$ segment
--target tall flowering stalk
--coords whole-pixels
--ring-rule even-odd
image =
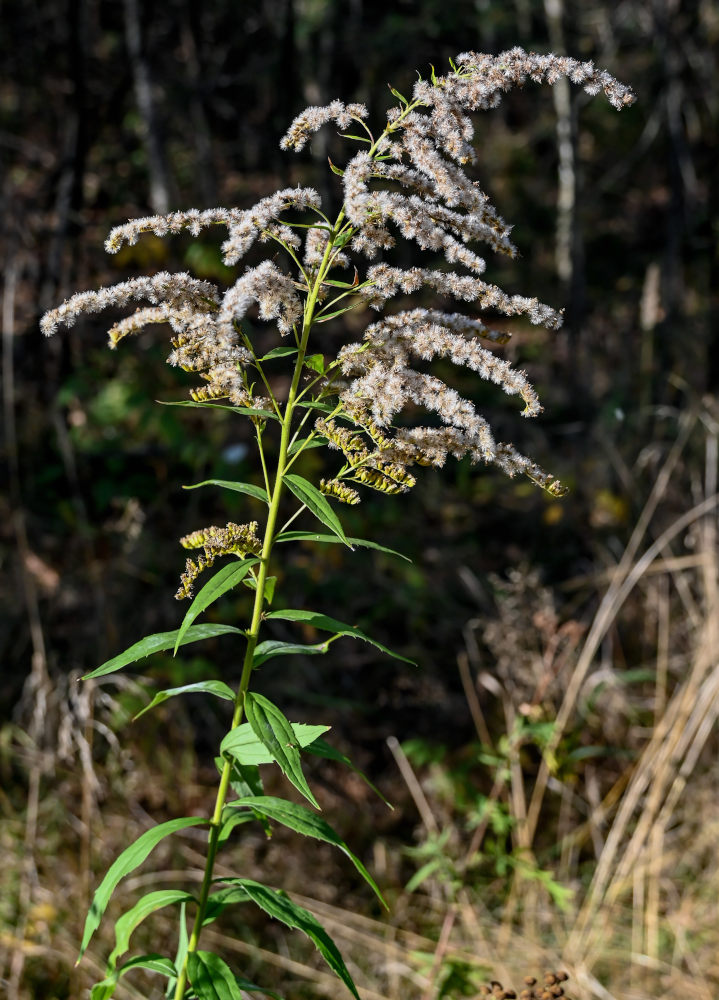
[[[347,537],[331,502],[358,504],[362,486],[393,495],[415,486],[414,466],[443,465],[448,455],[498,466],[510,476],[522,473],[555,496],[565,492],[559,482],[508,443],[496,441],[489,424],[472,403],[438,377],[413,368],[417,360],[448,359],[522,399],[524,417],[536,416],[542,409],[529,379],[485,345],[503,345],[511,335],[488,327],[477,311],[526,316],[535,325],[558,328],[562,316],[536,299],[510,295],[482,278],[486,266],[477,245],[514,258],[510,229],[465,168],[475,163],[473,113],[498,106],[504,92],[529,80],[551,83],[564,75],[593,95],[602,89],[616,109],[633,102],[631,91],[591,63],[515,49],[498,55],[460,54],[448,74],[417,82],[410,100],[392,90],[397,100],[377,137],[368,127],[366,107],[334,100],[328,107],[310,107],[296,118],[281,142],[282,149],[300,151],[317,129],[332,121],[361,147],[342,168],[329,164],[343,184],[343,204],[334,221],[324,213],[318,192],[311,188],[282,189],[248,209],[193,210],[131,221],[111,231],[105,247],[111,254],[148,232],[159,236],[223,225],[228,234],[222,248],[224,263],[234,266],[259,242],[283,250],[281,265],[270,259],[247,269],[226,291],[186,274],[159,273],[76,295],[43,317],[41,327],[48,336],[80,315],[137,302],[147,303],[110,327],[110,346],[152,324],[168,324],[172,332],[169,363],[196,373],[201,383],[190,391],[195,405],[212,407],[220,399],[253,422],[264,486],[212,481],[215,485],[244,493],[264,508],[264,520],[202,528],[179,540],[196,558],[188,558],[176,597],[193,599],[178,630],[146,637],[87,676],[98,678],[157,652],[218,635],[234,635],[244,643],[243,667],[236,690],[216,679],[159,692],[147,708],[185,692],[205,692],[232,703],[232,722],[222,743],[219,785],[210,817],[184,817],[152,827],[120,855],[97,890],[84,929],[82,956],[116,886],[168,834],[196,824],[209,827],[206,866],[200,891],[160,890],[144,895],[116,924],[116,945],[108,960],[106,978],[92,989],[92,1000],[110,998],[121,975],[142,966],[167,977],[167,997],[232,998],[258,988],[233,972],[221,958],[199,948],[202,929],[234,903],[252,901],[272,916],[307,934],[355,998],[358,991],[335,945],[313,916],[282,893],[245,877],[215,879],[215,858],[238,824],[253,820],[278,823],[341,848],[380,897],[373,879],[341,838],[312,809],[264,793],[258,765],[275,764],[313,807],[319,808],[302,770],[303,752],[340,759],[323,737],[326,726],[291,723],[277,706],[250,687],[254,669],[272,657],[289,653],[326,652],[336,638],[349,634],[396,656],[356,628],[307,609],[268,610],[275,599],[271,560],[275,543],[319,536],[287,528],[305,511],[329,530],[320,540],[342,542],[350,547],[377,544]],[[180,905],[179,945],[174,959],[152,953],[120,963],[135,927],[158,908]],[[312,351],[311,334],[318,325],[367,305],[381,313],[358,343],[345,343],[331,361]],[[193,623],[213,602],[240,583],[255,592],[248,626]],[[305,623],[330,636],[314,646],[259,639],[263,626],[274,619]],[[385,313],[389,300],[425,289],[471,306],[470,312],[419,307]],[[305,449],[323,444],[341,455],[327,477],[312,483],[294,470]],[[242,322],[250,315],[274,324],[286,342],[260,357]],[[426,266],[398,267],[382,259],[400,237],[423,250]],[[267,375],[267,363],[285,357],[292,366],[288,395],[278,398]],[[435,422],[426,426],[398,425],[395,418],[409,406],[430,411]],[[221,557],[231,558],[194,594],[197,579]],[[269,429],[276,429],[274,450],[265,447]],[[192,910],[192,929],[187,936],[184,911]],[[374,261],[360,273],[357,259]]]

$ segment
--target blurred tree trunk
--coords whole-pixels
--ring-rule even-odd
[[[154,99],[150,64],[143,45],[142,30],[138,0],[124,0],[124,12],[126,41],[133,75],[136,100],[142,124],[142,134],[147,156],[150,187],[150,204],[153,211],[158,214],[166,214],[169,210],[170,197],[169,190],[169,172],[167,166],[164,147],[159,128]]]
[[[217,179],[214,164],[212,146],[212,138],[205,111],[202,93],[203,89],[203,75],[192,18],[197,6],[189,2],[183,6],[181,33],[181,41],[183,58],[188,71],[188,99],[193,142],[197,160],[196,181],[197,192],[202,203],[202,208],[216,205],[218,201]]]
[[[566,305],[565,321],[568,370],[577,388],[584,383],[581,335],[581,325],[586,308],[585,295],[584,250],[578,214],[579,175],[578,170],[576,108],[570,82],[562,76],[551,88],[556,117],[558,168],[557,214],[555,253],[555,265]],[[563,22],[564,0],[543,0],[551,50],[558,55],[566,55],[566,48]]]
[[[79,219],[84,200],[84,179],[89,143],[86,72],[87,29],[85,0],[68,0],[66,26],[67,34],[66,47],[68,76],[71,82],[71,95],[63,116],[62,147],[55,190],[53,231],[49,242],[39,304],[40,310],[48,308],[60,293],[64,296],[68,277],[63,273],[70,261],[65,252],[66,244],[80,229]]]

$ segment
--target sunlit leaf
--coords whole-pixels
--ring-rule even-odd
[[[284,642],[277,640],[266,640],[256,647],[253,658],[253,668],[277,656],[294,654],[311,655],[323,654],[328,651],[331,640],[312,645]]]
[[[298,352],[298,348],[287,345],[279,345],[257,360],[261,362],[297,354]]]
[[[338,544],[342,541],[337,536],[307,531],[286,531],[277,536],[274,542],[307,541]],[[353,546],[369,548],[400,558],[408,562],[413,562],[408,557],[392,549],[388,548],[373,541],[347,536],[347,541]]]
[[[302,477],[292,474],[286,474],[284,480],[291,492],[323,523],[332,531],[347,545],[351,548],[340,522],[327,500],[315,486]]]
[[[242,887],[252,901],[269,915],[280,921],[290,928],[299,929],[311,939],[329,966],[351,991],[356,1000],[360,1000],[356,987],[346,967],[337,947],[324,929],[312,914],[292,901],[284,892],[272,889],[253,880],[241,878],[223,880],[224,882]]]
[[[260,562],[255,556],[232,562],[222,566],[202,588],[196,596],[187,611],[180,627],[175,645],[174,653],[181,643],[182,638],[195,619],[215,601],[239,584],[249,571],[250,567]]]
[[[340,635],[354,637],[369,643],[387,654],[404,662],[416,665],[413,661],[391,650],[367,635],[359,629],[322,614],[302,609],[287,609],[270,612],[266,615],[266,619],[276,619],[299,622],[324,631],[334,632]]]
[[[246,717],[254,733],[272,755],[282,771],[291,783],[315,806],[319,806],[307,783],[302,770],[298,742],[291,725],[279,708],[262,695],[248,692],[244,704]]]
[[[274,763],[275,758],[258,738],[249,723],[244,723],[234,729],[226,735],[221,744],[221,753],[227,753],[244,765],[256,765]],[[291,723],[296,744],[302,748],[306,747],[323,734],[329,730],[329,726],[295,723]]]
[[[115,672],[130,664],[138,661],[158,652],[194,642],[226,634],[245,635],[245,631],[233,626],[217,624],[200,624],[187,629],[180,642],[178,640],[179,630],[155,634],[146,637],[84,676],[83,681]]]
[[[78,962],[84,953],[100,921],[114,890],[120,881],[144,862],[156,845],[170,834],[189,827],[207,823],[207,819],[200,817],[183,817],[159,824],[142,834],[134,843],[124,850],[111,866],[94,895],[86,920]]]
[[[170,401],[156,400],[159,404],[167,406],[175,406],[191,408],[206,408],[215,410],[220,409],[243,415],[261,417],[265,419],[279,420],[274,412],[267,410],[247,407],[226,405],[212,402],[207,402],[188,400]]]
[[[189,952],[187,966],[188,978],[199,1000],[243,1000],[242,993],[230,968],[221,958],[213,953],[204,951]]]
[[[164,690],[155,694],[151,702],[135,715],[133,721],[139,718],[147,712],[170,698],[183,694],[204,692],[212,694],[225,700],[234,701],[235,696],[231,688],[223,682],[218,680],[207,680]]]
[[[381,792],[360,769],[356,767],[348,757],[329,744],[323,738],[318,738],[306,747],[307,752],[320,757],[342,763],[346,766],[362,780],[390,809],[394,808]]]
[[[267,493],[262,487],[247,483],[212,479],[195,484],[183,486],[184,490],[191,490],[206,486],[217,486],[221,488],[249,495],[269,505],[269,501]]]
[[[160,890],[151,892],[142,897],[133,907],[118,918],[115,924],[115,946],[108,959],[108,967],[114,967],[118,958],[128,950],[131,936],[137,926],[156,910],[178,902],[192,902],[195,898],[190,894],[180,890]]]
[[[309,836],[337,847],[348,857],[364,880],[368,883],[384,906],[387,907],[377,885],[361,861],[355,856],[346,843],[326,821],[302,805],[280,798],[269,796],[250,796],[233,803],[234,808],[245,806],[305,836]]]

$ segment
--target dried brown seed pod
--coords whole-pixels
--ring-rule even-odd
[[[537,980],[535,977],[527,976],[524,978],[524,982],[527,986],[531,987],[537,984]]]

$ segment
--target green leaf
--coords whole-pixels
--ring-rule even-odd
[[[314,655],[326,653],[332,640],[328,640],[322,643],[312,645],[292,643],[275,640],[265,640],[256,647],[253,658],[253,669],[276,656],[297,654],[308,655]]]
[[[325,373],[325,359],[323,354],[317,353],[315,354],[305,356],[304,363],[305,365],[316,372],[321,375]]]
[[[314,320],[315,325],[329,321],[331,319],[341,315],[356,308],[356,304],[352,304],[333,311],[329,313],[323,313],[317,316]]]
[[[109,1000],[114,993],[117,983],[117,977],[111,976],[97,983],[92,987],[90,995],[90,1000]]]
[[[357,287],[353,282],[346,282],[335,279],[331,279],[325,278],[323,283],[331,286],[346,289],[351,289]]]
[[[331,413],[335,411],[335,407],[320,400],[302,400],[295,405],[299,407],[319,409],[323,412]]]
[[[243,1000],[241,991],[229,966],[218,956],[213,953],[204,951],[189,952],[187,964],[188,978],[199,1000]]]
[[[311,512],[347,545],[352,548],[347,540],[340,522],[327,500],[315,486],[302,477],[292,474],[286,474],[283,479],[291,491]]]
[[[128,950],[131,936],[137,926],[156,910],[178,902],[192,902],[195,898],[190,894],[180,890],[161,890],[147,893],[129,910],[120,916],[115,924],[115,946],[108,959],[108,968],[114,968],[118,958]]]
[[[288,454],[291,456],[301,449],[323,447],[327,444],[327,439],[318,435],[311,437],[306,437],[295,440],[288,450]]]
[[[372,145],[371,140],[365,136],[361,136],[352,134],[340,133],[340,137],[348,138],[357,140]]]
[[[287,345],[279,345],[257,360],[260,362],[293,355],[298,353],[298,348]]]
[[[249,495],[269,505],[269,499],[266,491],[262,488],[253,484],[213,479],[194,484],[183,486],[184,490],[191,490],[206,486],[217,486],[221,488]]]
[[[306,531],[286,531],[277,536],[274,542],[311,541],[323,543],[337,543],[341,541],[336,536]],[[411,559],[403,554],[372,541],[347,536],[347,541],[353,546],[369,548],[392,555],[411,563]]]
[[[312,914],[292,901],[284,892],[272,889],[262,884],[249,879],[233,878],[225,881],[242,887],[252,901],[269,915],[291,928],[298,929],[308,936],[313,942],[331,969],[345,984],[356,999],[360,1000],[356,987],[345,965],[337,947],[324,929]]]
[[[156,400],[160,405],[185,407],[192,408],[207,408],[215,410],[220,409],[243,415],[261,417],[264,419],[270,419],[279,420],[278,416],[273,412],[268,410],[246,407],[221,404],[209,402],[198,402],[191,400],[169,401]]]
[[[226,843],[235,827],[242,825],[255,819],[251,813],[237,811],[228,806],[223,813],[221,829],[218,838],[218,847],[222,847]]]
[[[196,596],[188,609],[178,632],[174,650],[174,654],[181,643],[182,638],[196,617],[215,601],[239,584],[249,571],[250,567],[260,562],[255,556],[225,564],[203,587]]]
[[[155,953],[135,957],[123,965],[119,971],[119,976],[123,976],[132,969],[137,968],[143,968],[170,977],[177,977],[177,972],[176,967],[170,959]]]
[[[247,720],[258,739],[262,742],[287,778],[317,809],[319,806],[307,783],[302,770],[297,739],[291,725],[279,708],[262,695],[248,692],[245,697],[244,707]]]
[[[260,796],[264,794],[263,784],[258,766],[245,765],[233,758],[231,767],[230,784],[231,788],[239,798],[256,795]],[[223,758],[218,758],[221,762]]]
[[[221,753],[227,753],[242,764],[251,766],[276,762],[275,758],[258,738],[249,723],[244,723],[236,728],[226,735],[221,744]],[[329,726],[295,723],[291,723],[295,741],[300,747],[305,748],[324,733],[329,730]]]
[[[356,767],[348,757],[329,744],[323,738],[318,738],[306,747],[307,752],[320,757],[336,761],[344,764],[360,778],[364,781],[367,786],[387,805],[389,809],[393,810],[394,808],[381,792],[360,769]]]
[[[344,170],[335,166],[328,156],[328,162],[331,170],[333,174],[340,176],[344,176]]]
[[[248,898],[241,887],[227,887],[211,894],[208,898],[208,902],[203,920],[203,927],[215,921],[224,911],[229,905],[242,904],[248,902]]]
[[[272,603],[274,595],[277,578],[276,576],[269,576],[265,578],[264,593],[265,601],[268,605]],[[257,587],[257,582],[254,578],[246,577],[243,581],[243,585],[251,590],[256,591]]]
[[[183,968],[189,944],[189,940],[187,931],[186,912],[186,904],[183,902],[180,907],[180,915],[178,931],[178,945],[174,964],[176,969]],[[174,996],[177,977],[170,977],[165,995],[167,1000],[171,1000]]]
[[[390,85],[388,84],[389,88],[391,92],[404,106],[408,106],[409,102],[403,95]]]
[[[288,609],[270,612],[266,615],[266,619],[275,619],[299,622],[309,625],[320,630],[334,632],[340,635],[354,637],[369,643],[392,657],[413,665],[417,665],[413,661],[391,650],[367,635],[356,627],[348,625],[328,616],[318,613],[301,609]]]
[[[115,888],[122,879],[144,862],[153,849],[162,839],[179,830],[202,824],[208,824],[204,817],[183,817],[159,824],[142,834],[134,843],[124,850],[111,866],[95,893],[86,919],[78,962],[84,953],[99,923]]]
[[[233,804],[233,807],[245,806],[305,836],[309,836],[339,848],[351,861],[361,876],[373,890],[382,904],[388,908],[377,885],[361,861],[355,856],[346,843],[326,821],[303,806],[280,798],[269,796],[243,798]]]
[[[260,992],[271,998],[274,1000],[284,1000],[280,995],[273,991],[255,984],[250,981],[236,975],[236,981],[239,987],[248,992]]]
[[[201,624],[187,629],[182,639],[178,642],[178,630],[151,635],[146,637],[89,673],[83,676],[83,680],[91,679],[117,671],[130,664],[145,658],[157,652],[217,636],[227,634],[246,635],[245,631],[232,626],[217,624]]]
[[[427,862],[414,874],[405,887],[406,891],[412,893],[429,877],[442,867],[443,863],[443,859],[437,858]]]
[[[149,704],[134,716],[133,722],[152,709],[170,698],[181,694],[202,692],[209,693],[226,700],[233,701],[235,696],[231,688],[223,682],[216,680],[209,680],[194,683],[158,692]]]

